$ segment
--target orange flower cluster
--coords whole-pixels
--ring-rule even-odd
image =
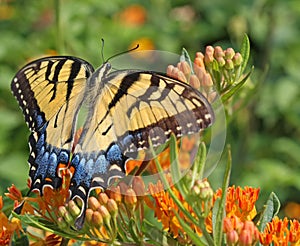
[[[267,223],[267,224],[264,230],[260,235],[260,243],[263,245],[269,245],[272,243],[275,245],[287,246],[288,245],[300,245],[300,224],[298,220],[289,220],[285,217],[284,219],[280,219],[276,216],[271,222]]]
[[[226,204],[225,208],[227,217],[236,216],[242,220],[240,221],[244,221],[251,220],[255,217],[256,213],[256,211],[255,204],[258,199],[258,197],[260,189],[258,188],[247,187],[247,186],[243,188],[239,187],[231,186],[232,187],[228,187],[226,195]],[[214,201],[218,198],[220,198],[222,194],[222,190],[218,189],[215,193],[214,197]]]
[[[3,204],[3,200],[1,195],[0,197],[0,245],[9,245],[11,241],[13,234],[16,233],[20,238],[20,233],[23,232],[22,228],[21,223],[18,219],[14,218],[11,220],[8,219],[6,215],[2,212]]]
[[[224,231],[231,242],[253,242],[250,244],[242,244],[245,245],[251,245],[259,240],[259,231],[251,220],[256,214],[255,203],[258,199],[259,189],[256,189],[249,187],[242,188],[233,186],[228,188],[227,193],[227,200],[225,205],[226,209],[226,217],[224,221]],[[180,215],[180,217],[184,219],[199,236],[203,236],[200,228],[190,222],[190,221],[180,210],[167,191],[164,191],[162,183],[160,181],[155,185],[149,183],[149,193],[155,199],[152,203],[146,200],[147,205],[153,210],[155,211],[155,216],[163,223],[163,228],[173,234],[174,238],[180,237],[181,240],[187,240],[187,236],[179,222],[174,211]],[[173,186],[171,189],[187,211],[191,214],[195,215],[192,206],[190,206],[177,189]],[[212,214],[211,212],[205,221],[206,229],[208,232],[212,232]],[[213,196],[213,202],[222,196],[222,191],[220,188]],[[199,201],[201,198],[201,191],[199,194]],[[213,208],[211,204],[210,209]]]
[[[180,210],[174,201],[170,196],[168,192],[166,192],[160,180],[155,185],[151,183],[149,185],[149,192],[152,197],[154,201],[147,199],[145,201],[148,206],[153,210],[158,220],[162,223],[164,230],[168,231],[172,234],[174,238],[178,238],[182,241],[186,241],[188,239],[184,230],[180,224],[176,216],[175,211],[182,218],[187,222],[198,232],[200,237],[202,235],[201,230],[191,223]],[[185,200],[177,189],[173,186],[171,189],[182,204],[186,210],[193,214],[193,210],[189,204]]]
[[[200,237],[202,236],[202,232],[199,225],[193,223],[182,211],[170,195],[168,191],[165,190],[163,185],[161,181],[159,181],[155,184],[150,183],[148,187],[150,198],[143,198],[148,207],[153,210],[157,219],[162,223],[164,230],[169,232],[172,236],[182,243],[190,243],[191,241],[187,235],[184,229],[178,220],[177,215],[187,223],[196,234]],[[205,214],[205,211],[211,209],[213,193],[207,181],[201,181],[197,182],[193,188],[191,193],[193,197],[194,195],[195,204],[191,204],[187,202],[183,196],[176,187],[172,185],[171,175],[166,176],[171,187],[171,190],[182,205],[185,210],[195,218],[195,220],[199,220],[195,214],[194,209],[199,205],[201,212]]]

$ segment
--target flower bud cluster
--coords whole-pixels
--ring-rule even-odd
[[[177,66],[169,65],[167,69],[167,75],[184,82],[188,83],[195,88],[200,90],[210,103],[215,100],[217,92],[221,95],[226,93],[230,88],[230,86],[237,83],[242,74],[242,69],[243,57],[239,52],[235,52],[231,47],[224,50],[219,46],[214,47],[212,46],[207,46],[204,54],[200,52],[197,52],[191,68],[191,61],[185,59],[177,64]]]
[[[112,242],[115,238],[117,234],[117,225],[116,220],[118,212],[118,206],[115,200],[108,197],[106,193],[101,192],[96,196],[90,196],[88,200],[88,207],[85,212],[85,220],[84,227],[77,234],[84,234],[94,240],[106,242]],[[59,228],[65,231],[71,227],[73,227],[76,220],[82,211],[82,205],[79,200],[74,199],[65,204],[66,205],[58,207],[59,215],[57,221]]]
[[[212,77],[217,89],[220,94],[224,93],[224,89],[238,81],[241,75],[241,68],[243,60],[242,56],[239,52],[235,52],[233,48],[228,48],[224,50],[219,46],[213,47],[207,45],[204,57],[204,63],[207,71]]]
[[[199,214],[200,214],[204,217],[207,217],[211,210],[213,203],[212,204],[214,192],[209,183],[207,180],[197,180],[192,188],[191,192],[191,196],[194,203],[193,208],[198,210]]]
[[[257,228],[252,221],[246,221],[242,222],[237,216],[233,216],[229,217],[225,217],[224,222],[224,231],[226,235],[226,241],[227,245],[232,246],[238,245],[241,246],[247,246],[256,245],[256,244],[259,240],[260,234]]]
[[[104,192],[100,192],[88,198],[87,210],[82,211],[82,204],[80,199],[71,200],[64,205],[59,207],[59,217],[57,218],[57,222],[60,229],[66,231],[75,225],[76,220],[81,213],[85,212],[85,219],[83,228],[77,234],[94,240],[109,243],[113,243],[118,235],[118,230],[129,226],[129,220],[139,223],[139,220],[135,219],[140,217],[140,223],[142,220],[142,216],[136,216],[136,212],[143,203],[143,197],[142,196],[146,194],[145,184],[140,176],[132,178],[131,186],[122,181],[118,185],[110,187]],[[128,228],[126,231],[130,231]]]

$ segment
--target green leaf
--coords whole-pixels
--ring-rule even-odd
[[[51,222],[40,217],[28,214],[20,215],[19,215],[12,211],[12,215],[17,218],[21,220],[22,223],[31,226],[35,228],[38,228],[42,230],[47,231],[54,234],[59,235],[66,238],[71,238],[77,240],[85,241],[91,239],[85,238],[81,238],[83,237],[78,236],[79,232],[69,229],[71,230],[66,229],[65,231],[60,230],[57,225]]]
[[[269,197],[265,205],[264,204],[264,209],[260,217],[260,219],[258,225],[258,229],[261,231],[263,231],[267,223],[271,221],[278,213],[280,208],[280,202],[278,198],[274,192],[272,192]]]
[[[136,228],[136,222],[134,218],[131,218],[129,221],[129,225],[128,227],[130,234],[135,242],[138,243],[140,243],[140,238],[139,240],[138,234]]]
[[[144,218],[142,228],[143,226],[143,232],[146,237],[148,237],[147,242],[152,244],[151,245],[161,246],[176,245],[178,245],[177,244],[176,240],[167,236],[166,232],[162,231],[164,230],[159,229],[154,225],[145,219]]]
[[[182,50],[182,53],[180,57],[180,61],[186,61],[189,65],[191,69],[191,74],[194,74],[193,65],[193,63],[192,63],[189,55],[186,49],[184,47]]]
[[[228,150],[228,157],[224,178],[222,188],[222,195],[220,201],[216,204],[214,205],[218,208],[217,209],[213,208],[213,225],[214,245],[220,245],[222,244],[223,228],[223,220],[225,216],[225,206],[227,190],[229,183],[230,176],[232,164],[231,150],[229,145],[227,148]]]
[[[237,92],[244,84],[247,80],[251,74],[254,68],[252,67],[251,71],[249,71],[249,73],[237,84],[233,86],[229,86],[231,87],[224,89],[227,90],[229,91],[223,95],[222,98],[221,97],[223,103],[225,102]]]
[[[174,134],[171,134],[170,143],[170,161],[171,165],[170,169],[172,177],[172,179],[176,187],[184,197],[188,194],[188,190],[183,181],[180,169],[180,165],[178,155],[178,150],[176,138]]]
[[[193,187],[196,180],[202,180],[205,166],[206,154],[206,147],[204,142],[201,142],[199,145],[196,157],[193,164],[192,177],[192,181],[190,185],[190,189],[191,188]]]
[[[243,61],[241,67],[241,72],[242,74],[245,69],[247,65],[249,59],[250,53],[250,42],[248,37],[247,34],[245,34],[243,39],[240,52],[243,58]]]

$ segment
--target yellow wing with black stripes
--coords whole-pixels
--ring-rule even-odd
[[[45,184],[57,189],[61,184],[61,179],[59,176],[58,168],[62,165],[66,167],[68,165],[70,153],[73,142],[73,138],[77,115],[84,98],[85,90],[87,86],[87,78],[90,77],[94,70],[92,66],[84,60],[73,57],[57,56],[43,58],[32,62],[23,67],[15,76],[11,84],[11,89],[19,104],[23,112],[27,125],[32,133],[29,138],[30,154],[28,161],[30,166],[29,174],[31,181],[31,190],[38,190],[42,194]]]

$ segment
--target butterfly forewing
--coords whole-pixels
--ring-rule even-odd
[[[12,91],[18,102],[24,114],[26,122],[32,132],[29,138],[30,151],[29,162],[30,167],[31,189],[38,189],[41,193],[45,184],[56,188],[60,186],[60,178],[58,175],[57,168],[59,164],[68,165],[70,152],[72,145],[74,129],[78,111],[83,100],[86,84],[86,79],[93,73],[93,67],[88,63],[78,58],[72,57],[60,57],[58,56],[39,59],[30,63],[24,67],[17,73],[12,82],[11,87]]]
[[[170,137],[172,132],[177,137],[198,132],[211,124],[213,120],[213,112],[209,104],[202,94],[187,84],[161,74],[157,74],[150,72],[134,72],[126,75],[120,83],[119,90],[123,92],[121,97],[115,99],[114,112],[113,116],[116,135],[124,153],[137,151],[141,149],[149,148],[149,139],[154,146],[160,145],[166,142]]]

